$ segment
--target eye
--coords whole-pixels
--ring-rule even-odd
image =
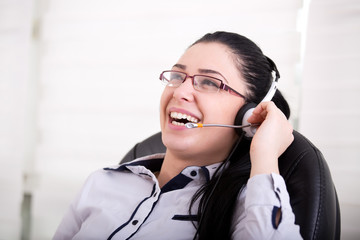
[[[204,91],[213,92],[219,91],[218,90],[220,87],[221,81],[214,78],[203,76],[198,76],[197,82],[199,89],[200,89]]]
[[[203,79],[201,83],[202,85],[212,87],[218,87],[218,85],[216,81],[212,79]]]
[[[177,81],[181,80],[181,82],[184,78],[184,74],[179,73],[175,72],[172,72],[168,75],[170,75],[168,78],[169,81],[175,81],[173,80]]]

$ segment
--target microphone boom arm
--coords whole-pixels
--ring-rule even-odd
[[[194,128],[211,127],[221,127],[238,128],[242,128],[258,126],[261,124],[254,124],[238,125],[234,125],[216,124],[209,124],[193,123],[189,123],[191,122],[187,123],[184,125],[188,128]]]

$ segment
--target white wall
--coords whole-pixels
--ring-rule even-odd
[[[354,0],[313,0],[310,6],[306,46],[304,58],[300,122],[300,131],[312,140],[322,151],[330,167],[337,190],[341,207],[342,223],[342,239],[360,239],[360,233],[358,220],[360,215],[360,166],[359,162],[360,156],[360,143],[359,139],[360,131],[359,125],[360,119],[360,102],[359,98],[360,88],[359,74],[360,60],[360,1]]]
[[[28,110],[29,84],[30,66],[29,59],[31,46],[30,45],[32,21],[32,5],[31,1],[22,0],[16,1],[4,0],[0,2],[0,239],[19,239],[21,231],[21,205],[24,192],[24,187],[23,178],[27,169],[23,161],[31,159],[31,150],[28,138],[30,129],[29,122],[25,120],[29,115]]]
[[[301,0],[282,0],[228,1],[208,0],[196,1],[186,0],[174,3],[166,0],[147,1],[89,0],[19,0],[6,2],[12,9],[0,7],[0,20],[4,19],[2,12],[6,12],[7,20],[12,24],[20,22],[27,27],[22,27],[23,34],[15,44],[2,40],[15,33],[1,30],[0,35],[6,55],[0,54],[0,84],[7,87],[0,93],[12,90],[16,96],[21,96],[21,90],[26,92],[25,97],[15,98],[21,103],[0,102],[0,106],[6,106],[5,110],[1,110],[1,116],[16,109],[13,119],[0,118],[0,129],[11,127],[1,139],[0,160],[2,171],[7,178],[0,185],[1,195],[7,194],[8,182],[17,183],[9,200],[12,204],[0,204],[0,212],[4,212],[8,206],[14,206],[12,212],[4,216],[1,223],[14,218],[19,223],[19,206],[23,191],[31,193],[31,233],[27,237],[38,240],[51,238],[68,205],[90,172],[108,165],[116,164],[135,143],[158,131],[158,100],[163,87],[157,77],[161,71],[170,67],[190,44],[205,33],[220,30],[234,31],[249,37],[259,44],[266,54],[276,62],[281,73],[280,88],[289,100],[293,111],[293,121],[296,126],[299,116],[309,117],[314,111],[304,112],[308,93],[300,100],[300,82],[302,74],[300,70],[301,40],[298,24],[304,11],[299,12],[303,4]],[[19,73],[3,66],[12,56],[10,48],[25,54],[12,64],[31,57],[31,61],[18,66],[24,76],[14,76]],[[0,227],[0,239],[17,239],[21,226],[17,224],[7,232]],[[305,120],[299,125],[317,141],[315,132],[307,130],[310,123]],[[19,149],[26,153],[19,155],[17,162],[7,157],[6,153],[14,159]],[[14,85],[16,81],[24,83],[20,89]],[[18,15],[17,19],[8,17],[15,11]],[[27,26],[33,22],[33,36]],[[14,124],[25,118],[27,124]],[[308,76],[304,65],[304,78]],[[27,180],[22,182],[23,174]],[[343,178],[341,174],[335,180]],[[307,92],[304,85],[303,92]]]

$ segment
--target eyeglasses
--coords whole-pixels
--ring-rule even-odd
[[[160,75],[160,80],[165,84],[170,87],[179,87],[188,77],[192,79],[192,83],[195,90],[202,92],[214,93],[219,91],[221,89],[227,91],[231,94],[239,96],[246,99],[246,97],[227,85],[223,83],[223,81],[214,77],[209,76],[205,75],[195,75],[191,76],[183,72],[171,70],[163,71]]]

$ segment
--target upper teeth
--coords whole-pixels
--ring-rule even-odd
[[[199,120],[194,117],[191,116],[183,113],[173,112],[170,113],[171,118],[176,119],[186,119],[191,122],[196,123],[199,121]]]

